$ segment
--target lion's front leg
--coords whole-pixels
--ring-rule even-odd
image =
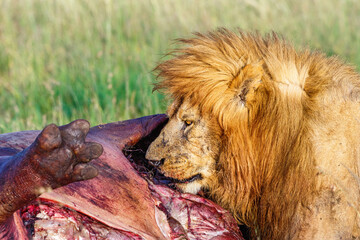
[[[89,130],[89,123],[84,120],[77,120],[67,125],[58,127],[55,124],[47,125],[32,144],[21,152],[13,156],[0,158],[0,222],[4,221],[15,211],[37,197],[45,191],[63,186],[72,182],[90,179],[96,176],[98,172],[96,168],[89,164],[89,160],[99,157],[102,153],[103,149],[101,145],[93,142],[85,142],[85,138]]]

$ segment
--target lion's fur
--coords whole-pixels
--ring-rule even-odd
[[[173,58],[162,63],[157,68],[159,80],[155,88],[163,90],[176,102],[181,102],[186,99],[199,108],[202,116],[210,115],[215,116],[223,132],[216,181],[208,188],[214,200],[231,211],[238,220],[249,226],[259,235],[266,239],[279,239],[291,236],[311,236],[298,233],[311,226],[312,217],[301,209],[306,206],[313,211],[312,206],[321,203],[313,201],[325,191],[331,191],[332,184],[324,172],[339,173],[321,166],[327,166],[325,154],[321,149],[327,144],[323,132],[330,131],[327,122],[333,122],[336,127],[338,121],[353,124],[353,131],[360,130],[358,123],[351,123],[358,121],[359,114],[350,119],[352,114],[347,109],[359,108],[360,77],[354,70],[335,57],[327,57],[321,53],[308,50],[297,51],[281,37],[273,33],[263,37],[256,33],[234,33],[224,29],[206,34],[196,34],[195,38],[179,40],[186,46],[174,51]],[[358,158],[344,159],[339,163],[343,164],[353,173],[358,176]],[[343,170],[343,176],[338,176],[354,189],[353,183]],[[359,143],[354,137],[347,141],[349,148]],[[343,105],[348,114],[335,114]],[[359,191],[351,189],[354,199],[359,199]],[[323,143],[316,143],[319,138]]]

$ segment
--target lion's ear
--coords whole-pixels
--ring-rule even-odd
[[[260,86],[264,72],[262,65],[262,61],[258,63],[254,64],[249,64],[244,67],[239,74],[230,84],[229,88],[233,90],[234,91],[236,95],[234,96],[237,98],[245,105],[250,99],[254,97],[254,93],[259,86]]]

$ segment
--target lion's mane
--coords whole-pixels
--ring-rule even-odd
[[[196,37],[189,39],[180,39],[180,43],[185,46],[173,51],[173,58],[162,63],[157,68],[159,80],[154,89],[161,89],[175,101],[190,100],[193,105],[198,106],[202,115],[215,115],[224,132],[218,164],[218,180],[210,190],[211,196],[221,205],[230,210],[239,221],[245,223],[255,231],[261,231],[260,235],[268,239],[277,239],[290,235],[285,230],[295,223],[294,213],[300,204],[304,204],[316,194],[315,179],[317,172],[314,163],[314,154],[310,136],[317,118],[319,96],[333,88],[341,88],[344,98],[353,99],[359,96],[359,76],[352,67],[346,65],[336,57],[328,57],[318,52],[312,52],[307,49],[297,51],[282,38],[273,33],[263,37],[257,33],[234,33],[225,29],[205,34],[196,33]]]

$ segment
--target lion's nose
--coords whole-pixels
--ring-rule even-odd
[[[164,162],[166,160],[163,158],[160,160],[149,160],[149,163],[154,166],[157,167],[161,166]]]

